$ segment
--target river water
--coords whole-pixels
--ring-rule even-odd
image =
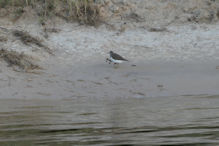
[[[161,97],[155,97],[140,99],[133,98],[125,99],[124,98],[104,100],[89,98],[53,99],[55,100],[37,99],[26,100],[16,99],[0,99],[0,145],[63,145],[186,145],[214,145],[219,144],[219,103],[219,96],[198,95],[200,96],[185,96]]]

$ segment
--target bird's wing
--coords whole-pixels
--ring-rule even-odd
[[[129,61],[118,54],[114,53],[113,53],[114,59],[119,60],[120,60]]]

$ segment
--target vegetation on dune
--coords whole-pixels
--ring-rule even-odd
[[[29,45],[33,44],[41,48],[42,48],[47,52],[52,55],[53,55],[53,53],[51,49],[42,43],[40,39],[37,38],[30,35],[29,33],[17,30],[15,30],[11,33],[13,33],[13,35],[20,39],[23,44],[24,42],[24,44],[29,46]]]
[[[39,66],[34,63],[33,62],[33,58],[22,53],[19,53],[15,51],[9,51],[5,49],[1,49],[0,52],[0,60],[3,60],[9,64],[7,65],[14,67],[18,67],[18,70],[14,68],[17,71],[23,71],[28,72],[35,69],[42,69]]]
[[[66,20],[76,20],[83,24],[93,25],[97,25],[100,21],[99,8],[97,4],[96,5],[95,0],[0,0],[0,8],[6,8],[4,9],[12,8],[14,13],[18,17],[22,15],[25,11],[24,8],[27,7],[32,7],[35,11],[39,17],[39,19],[42,24],[49,18],[53,16],[58,16]]]

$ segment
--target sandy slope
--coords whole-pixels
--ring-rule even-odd
[[[200,25],[191,25],[171,26],[167,28],[167,31],[161,32],[151,32],[142,28],[129,30],[119,34],[115,31],[110,31],[102,27],[97,29],[92,27],[78,26],[74,26],[71,24],[65,24],[61,26],[56,26],[61,30],[59,33],[51,34],[46,42],[53,50],[56,56],[51,56],[39,49],[36,51],[28,50],[27,53],[38,58],[38,63],[45,69],[38,71],[41,74],[34,74],[18,72],[14,72],[11,67],[5,67],[6,63],[1,63],[1,70],[0,81],[1,90],[0,98],[10,98],[14,97],[19,98],[76,98],[82,96],[96,98],[141,98],[157,96],[163,96],[209,94],[218,94],[219,80],[218,70],[216,68],[218,61],[218,41],[219,24],[209,25],[204,24]],[[111,65],[108,65],[105,61],[108,50],[113,50],[121,54],[132,61],[122,65],[116,69]],[[21,51],[32,48],[23,44],[17,40],[10,43],[3,44],[5,48]],[[36,34],[36,30],[31,29],[27,30],[32,34]],[[138,67],[131,67],[130,64],[136,64]]]
[[[66,58],[64,54],[69,55],[68,59],[72,58],[74,62],[81,61],[85,60],[85,62],[94,59],[99,60],[105,57],[110,50],[113,50],[121,54],[135,62],[137,62],[141,60],[146,62],[152,60],[180,61],[194,61],[198,60],[202,61],[215,60],[219,59],[218,48],[219,44],[218,39],[219,25],[217,24],[208,25],[204,24],[200,25],[186,24],[188,25],[172,26],[168,27],[165,31],[161,32],[151,32],[145,29],[140,29],[142,28],[128,30],[122,33],[120,33],[113,31],[109,31],[103,28],[96,29],[92,27],[83,27],[85,26],[75,27],[71,28],[71,24],[67,24],[62,26],[62,30],[59,34],[53,35],[49,38],[50,45],[54,45],[61,53],[59,55],[60,59],[63,53],[65,60]]]
[[[57,29],[57,32],[49,32],[45,33],[44,28],[38,24],[34,17],[23,17],[14,24],[6,18],[0,19],[0,38],[7,38],[0,41],[1,48],[21,52],[33,56],[35,62],[44,69],[37,71],[39,74],[16,72],[3,61],[0,62],[0,98],[71,98],[75,98],[83,96],[88,97],[107,98],[130,97],[141,98],[159,96],[164,96],[208,94],[219,94],[219,71],[216,69],[219,64],[219,24],[217,21],[216,11],[217,5],[203,6],[208,1],[203,1],[197,4],[194,0],[184,4],[182,1],[170,3],[170,1],[159,1],[159,8],[164,14],[157,13],[156,17],[154,12],[155,3],[148,2],[142,5],[143,1],[132,4],[135,2],[130,0],[126,7],[135,6],[140,12],[135,17],[142,18],[143,14],[151,9],[151,13],[144,21],[136,22],[135,19],[128,17],[122,20],[113,15],[111,21],[106,21],[110,24],[104,24],[97,28],[89,26],[78,25],[77,23],[67,23],[60,19],[53,20],[46,25],[46,29]],[[27,31],[33,36],[38,38],[54,52],[54,56],[49,54],[39,47],[35,45],[29,45],[28,47],[10,33],[13,29]],[[115,69],[112,65],[108,65],[105,60],[110,50],[117,52],[131,61],[126,63]],[[210,21],[204,14],[211,8],[215,11],[214,18]],[[200,10],[200,15],[194,20],[186,21],[194,15],[193,11]],[[175,21],[175,14],[179,14],[183,20]],[[166,11],[172,6],[176,13]],[[129,16],[127,10],[119,16]],[[190,4],[190,9],[183,11],[181,10]],[[114,7],[122,4],[114,2]],[[165,25],[159,22],[166,19]],[[136,63],[137,67],[131,67],[131,65]],[[175,22],[169,23],[173,17]],[[111,23],[115,26],[112,31]],[[191,14],[184,17],[188,12]],[[113,5],[108,4],[109,8]],[[178,3],[182,3],[179,7]],[[154,25],[148,25],[149,23]]]

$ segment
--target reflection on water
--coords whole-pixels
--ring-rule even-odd
[[[130,98],[126,99],[113,99],[105,100],[91,98],[61,99],[48,100],[38,99],[21,100],[11,99],[0,99],[0,144],[3,145],[63,145],[136,145],[163,145],[195,145],[206,145],[219,144],[219,96],[211,96],[201,95],[199,96],[162,97],[134,99]]]

